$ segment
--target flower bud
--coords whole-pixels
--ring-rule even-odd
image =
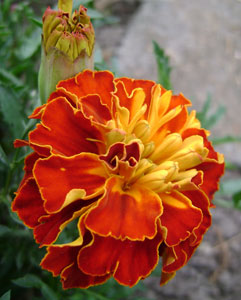
[[[87,9],[82,6],[71,15],[72,7],[72,1],[67,0],[63,1],[59,0],[59,9],[56,11],[48,7],[43,16],[42,50],[41,63],[39,73],[39,86],[40,98],[42,103],[46,102],[51,92],[55,90],[56,85],[59,81],[73,76],[86,68],[93,69],[93,52],[95,36],[93,27],[89,17],[86,15]]]

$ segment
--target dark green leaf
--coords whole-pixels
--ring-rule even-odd
[[[169,64],[169,58],[165,53],[163,49],[159,47],[159,46],[154,40],[153,43],[153,48],[156,60],[157,66],[158,79],[157,81],[165,88],[169,90],[171,89],[171,82],[170,78],[171,68]]]
[[[1,145],[0,146],[0,161],[7,166],[9,165],[9,163],[6,155]]]
[[[31,287],[40,288],[42,282],[40,278],[35,275],[31,274],[28,274],[23,277],[13,280],[14,283],[22,287],[27,288]]]
[[[2,85],[0,85],[0,111],[2,112],[4,121],[7,123],[14,136],[14,138],[16,138],[20,136],[23,130],[23,117],[21,114],[21,108],[19,100],[13,90]]]
[[[12,230],[8,229],[10,228],[4,225],[0,225],[0,237],[6,234],[7,233],[8,233]]]
[[[10,300],[11,295],[11,291],[6,292],[4,295],[3,294],[0,298],[0,300]]]
[[[234,207],[240,209],[241,209],[241,190],[238,191],[238,192],[233,195],[232,200],[233,198]]]
[[[38,19],[31,17],[28,19],[34,23],[32,24],[34,24],[41,28],[42,30],[42,22]]]
[[[31,57],[37,50],[40,46],[41,42],[41,30],[42,29],[38,28],[34,31],[33,31],[31,35],[23,38],[21,45],[21,47],[16,50],[15,53],[16,56],[21,59],[24,60]]]
[[[28,274],[23,277],[13,280],[14,283],[22,287],[29,288],[35,288],[40,289],[45,299],[58,300],[58,298],[57,296],[51,288],[49,288],[47,284],[40,279],[40,278],[33,274]]]
[[[6,70],[2,68],[0,68],[0,79],[6,83],[8,83],[12,84],[16,86],[21,86],[22,84],[22,82],[16,77],[11,73]]]

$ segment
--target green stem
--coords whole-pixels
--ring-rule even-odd
[[[97,293],[90,290],[85,289],[81,290],[86,293],[88,295],[93,296],[97,299],[104,300],[109,300],[109,299]]]

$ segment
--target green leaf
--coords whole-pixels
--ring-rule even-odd
[[[233,195],[232,200],[233,198],[234,207],[240,209],[241,209],[241,190],[238,191],[238,192]]]
[[[16,138],[20,136],[22,132],[24,127],[23,126],[24,122],[23,121],[23,117],[21,113],[21,108],[19,100],[13,90],[2,85],[0,85],[0,111],[2,112],[4,121],[7,123],[14,136],[14,138]]]
[[[205,127],[209,129],[213,127],[222,117],[226,112],[226,107],[222,106],[219,106],[215,113],[213,114],[208,118],[206,122],[206,126]]]
[[[16,86],[22,86],[22,82],[16,77],[13,74],[2,68],[0,68],[0,79],[6,83],[8,83],[12,84]]]
[[[228,135],[220,138],[216,138],[212,139],[213,146],[214,145],[218,145],[226,143],[230,143],[241,142],[241,137],[237,137]]]
[[[31,17],[29,17],[29,19],[32,23],[36,25],[40,28],[42,29],[42,25],[43,25],[41,21],[41,20]]]
[[[49,288],[47,284],[43,282],[40,278],[33,274],[28,274],[23,277],[13,280],[13,281],[15,284],[25,288],[36,288],[41,290],[42,294],[44,297],[44,299],[58,300],[58,298],[57,296],[51,288]]]
[[[200,121],[202,125],[203,128],[209,129],[215,125],[217,125],[216,124],[226,112],[226,108],[223,106],[219,106],[216,111],[212,114],[210,114],[210,110],[212,101],[211,96],[209,93],[201,111],[199,112],[197,112],[197,117]]]
[[[220,185],[220,189],[217,193],[217,195],[230,196],[234,194],[239,192],[240,191],[241,183],[241,178],[239,178],[233,179],[235,178],[227,180],[226,180],[221,183]]]
[[[11,231],[10,228],[4,225],[0,225],[0,237],[6,234],[7,233],[9,233]]]
[[[9,164],[7,156],[4,151],[1,145],[0,146],[0,163],[1,161],[4,165],[8,166]]]
[[[31,288],[29,287],[36,288],[40,288],[42,283],[41,279],[35,275],[31,274],[28,274],[23,277],[16,279],[12,280],[15,284],[25,288]]]
[[[208,93],[207,98],[205,102],[201,111],[199,112],[197,112],[197,117],[203,125],[203,126],[206,124],[204,124],[206,120],[207,116],[208,113],[211,105],[211,95],[209,94]]]
[[[169,90],[171,89],[171,82],[170,78],[171,68],[169,64],[169,57],[166,55],[165,54],[164,50],[160,48],[157,42],[153,41],[153,48],[156,60],[157,66],[158,79],[157,81],[165,88]]]
[[[88,8],[88,9],[87,13],[90,18],[93,19],[100,19],[104,18],[103,14],[102,14],[96,10],[91,8]]]
[[[15,52],[15,54],[19,59],[24,60],[29,58],[37,51],[41,44],[41,30],[42,29],[38,28],[34,31],[33,31],[31,35],[23,37],[20,48],[18,48]]]
[[[11,295],[11,291],[9,291],[7,292],[0,297],[0,300],[10,300]]]

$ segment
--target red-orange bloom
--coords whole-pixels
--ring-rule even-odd
[[[47,253],[41,263],[42,268],[49,270],[55,276],[60,275],[64,288],[83,288],[102,283],[112,276],[121,284],[132,286],[149,275],[162,257],[162,285],[174,276],[176,271],[186,264],[202,240],[203,236],[211,224],[210,209],[214,192],[218,189],[218,181],[224,170],[223,156],[216,152],[207,138],[209,132],[201,128],[194,111],[189,114],[187,108],[191,103],[182,94],[174,96],[159,85],[151,81],[116,78],[109,71],[97,72],[86,70],[73,78],[59,82],[56,91],[51,94],[47,103],[36,109],[30,117],[39,119],[40,123],[30,132],[28,141],[15,141],[15,147],[29,145],[34,151],[25,159],[25,175],[16,194],[12,207],[27,226],[33,229],[36,242],[43,246],[47,246]],[[65,244],[61,244],[61,236],[70,231],[71,241]],[[77,221],[78,234],[70,230],[68,224]]]

